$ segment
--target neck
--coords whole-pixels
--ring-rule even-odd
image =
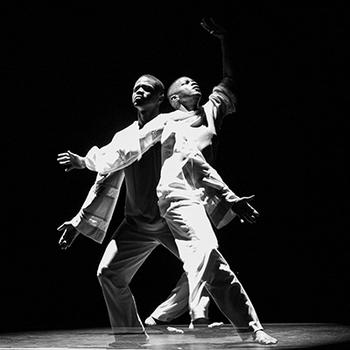
[[[159,114],[159,109],[160,108],[156,107],[152,109],[139,109],[137,114],[139,123],[141,127],[147,123]]]
[[[199,108],[198,104],[188,105],[186,105],[180,104],[179,110],[187,112],[191,111],[195,111],[199,109]]]
[[[180,104],[180,109],[183,111],[195,111],[199,109],[200,96],[196,95],[188,97],[184,97],[179,100]]]

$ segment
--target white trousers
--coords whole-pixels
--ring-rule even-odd
[[[258,330],[263,328],[260,323],[254,308],[247,294],[228,264],[217,248],[218,245],[214,230],[206,214],[204,206],[199,202],[187,200],[175,201],[171,203],[164,215],[170,230],[174,236],[179,253],[180,258],[183,262],[183,266],[188,278],[189,290],[189,304],[191,319],[195,319],[195,308],[199,303],[205,287],[221,311],[236,328],[241,333]]]

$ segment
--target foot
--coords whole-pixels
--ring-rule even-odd
[[[144,322],[145,326],[150,327],[160,325],[166,325],[169,323],[167,322],[161,321],[151,316],[149,316]]]
[[[157,324],[154,318],[150,316],[144,321],[145,326],[153,326],[157,325]]]
[[[210,324],[209,323],[208,328],[218,328],[223,326],[225,324],[222,322],[214,322]]]
[[[256,343],[264,345],[276,344],[278,341],[277,339],[269,335],[262,330],[257,330],[253,335],[253,339]]]
[[[166,327],[167,331],[171,333],[180,334],[184,334],[184,331],[181,329],[174,327]]]

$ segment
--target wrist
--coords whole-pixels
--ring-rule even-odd
[[[86,168],[86,162],[85,157],[81,157],[80,160],[81,168]]]

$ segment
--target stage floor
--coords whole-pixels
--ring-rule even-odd
[[[230,326],[226,324],[218,328],[211,328],[203,327],[193,330],[189,330],[186,325],[171,325],[178,330],[183,330],[183,334],[172,332],[165,327],[148,328],[150,339],[146,341],[140,340],[137,336],[125,335],[119,336],[119,341],[113,345],[116,349],[146,349],[169,350],[204,350],[235,349],[260,349],[264,348],[287,349],[305,349],[309,348],[336,349],[350,349],[350,326],[346,325],[322,323],[288,323],[278,324],[264,324],[266,332],[279,339],[278,344],[270,346],[263,346],[248,342],[243,343]],[[26,332],[6,333],[0,334],[0,349],[43,349],[54,350],[77,349],[84,350],[112,348],[108,346],[115,340],[109,329],[99,329],[92,329],[60,330]]]

